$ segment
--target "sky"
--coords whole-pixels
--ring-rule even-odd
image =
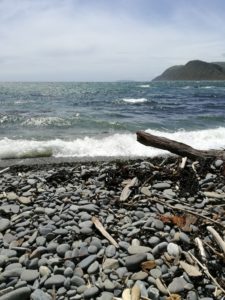
[[[65,0],[0,0],[0,81],[105,81],[130,80],[149,81],[160,74],[167,68],[173,65],[185,64],[189,60],[198,59],[209,61],[225,61],[225,0],[219,0]]]

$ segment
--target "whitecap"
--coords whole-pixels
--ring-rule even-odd
[[[134,104],[138,103],[142,103],[147,102],[147,99],[145,98],[123,98],[122,100],[127,103]]]
[[[71,140],[54,139],[46,141],[28,140],[16,140],[5,138],[0,141],[0,158],[11,158],[34,157],[46,156],[63,157],[93,157],[104,156],[108,157],[113,156],[127,156],[132,157],[139,156],[152,157],[166,154],[169,152],[151,147],[147,147],[141,144],[136,141],[136,134],[128,133],[121,134],[117,133],[101,138],[87,136],[83,138],[78,138]],[[149,129],[145,131],[155,135],[156,135],[179,141],[187,144],[197,149],[207,150],[210,149],[223,149],[225,145],[225,127],[219,127],[221,128],[193,131],[189,131],[181,130],[174,132],[158,131]]]
[[[143,85],[139,85],[139,87],[144,88],[149,88],[151,86],[148,84],[141,84]]]

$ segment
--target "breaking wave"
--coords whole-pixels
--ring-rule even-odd
[[[147,99],[145,98],[136,98],[138,99],[132,98],[123,98],[123,100],[124,102],[132,104],[141,103],[147,102]]]
[[[73,140],[67,140],[57,139],[45,141],[28,140],[22,139],[17,140],[5,138],[0,140],[0,159],[16,158],[45,157],[53,156],[56,157],[78,157],[119,156],[131,156],[129,157],[141,156],[152,157],[165,154],[168,152],[158,149],[144,146],[136,141],[136,137],[135,134],[128,133],[121,134],[117,133],[109,136],[99,138],[95,137],[91,137],[77,138]],[[225,127],[219,127],[221,128],[195,131],[179,131],[171,133],[147,129],[146,132],[156,135],[162,136],[182,142],[198,149],[221,149],[225,147]]]

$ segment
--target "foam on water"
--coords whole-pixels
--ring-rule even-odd
[[[0,159],[10,158],[37,157],[44,156],[65,157],[80,157],[87,156],[91,157],[102,156],[145,156],[152,157],[164,154],[168,152],[162,150],[144,146],[137,142],[135,134],[119,134],[118,133],[103,138],[91,137],[79,138],[68,141],[58,139],[46,141],[22,140],[14,140],[6,138],[0,140]],[[179,131],[171,133],[147,129],[146,131],[152,134],[162,136],[182,142],[199,149],[221,149],[225,147],[225,127],[219,127],[221,128],[196,131]]]
[[[145,98],[136,98],[138,99],[132,98],[123,98],[123,100],[124,102],[133,104],[147,102],[147,99]]]
[[[151,86],[148,84],[141,84],[143,85],[139,85],[139,87],[144,88],[149,88]]]

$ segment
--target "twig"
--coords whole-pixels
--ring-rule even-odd
[[[221,253],[214,249],[211,245],[204,241],[202,242],[213,251],[213,253],[217,255],[218,256],[220,256],[218,257],[222,259],[225,260],[225,256]]]
[[[173,206],[173,205],[168,204],[164,201],[158,199],[152,198],[146,198],[150,201],[153,201],[161,204],[166,206],[167,207],[172,209],[175,210],[183,211],[184,212],[189,213],[198,217],[202,218],[211,222],[212,223],[216,224],[218,226],[223,227],[221,228],[225,229],[225,226],[219,222],[212,219],[208,217],[192,211],[192,210],[182,208]]]
[[[1,174],[9,170],[10,168],[11,167],[7,167],[7,168],[0,170],[0,174]]]
[[[217,287],[225,294],[225,291],[217,281],[210,273],[206,266],[201,263],[189,250],[189,253],[191,256],[198,264],[202,269],[206,275],[210,278]]]
[[[201,239],[197,237],[196,239],[195,237],[195,242],[199,250],[202,260],[203,261],[205,262],[206,260],[206,254],[205,250],[203,246],[202,240]]]
[[[117,248],[119,248],[119,245],[118,244],[113,238],[105,229],[99,220],[99,219],[93,216],[92,219],[92,221],[96,228],[101,232],[104,237],[108,239],[111,243],[112,244]]]
[[[220,245],[220,247],[224,254],[225,254],[225,243],[219,234],[213,227],[209,226],[207,226],[207,230],[211,233],[218,245],[219,247]]]

